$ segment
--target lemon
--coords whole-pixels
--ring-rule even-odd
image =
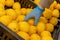
[[[39,4],[40,0],[34,0],[35,5],[36,4]]]
[[[0,10],[4,10],[5,9],[3,4],[0,3]]]
[[[5,3],[6,6],[9,7],[13,6],[14,2],[14,0],[6,0]]]
[[[34,25],[34,19],[29,19],[28,22],[30,25]]]
[[[5,11],[6,10],[0,10],[0,17],[6,14]]]
[[[18,11],[16,8],[15,12],[19,15],[23,14],[22,13],[20,9]]]
[[[29,34],[31,35],[32,34],[36,33],[36,27],[34,26],[30,26]]]
[[[19,15],[16,20],[19,22],[25,21],[24,20],[25,16],[23,15]]]
[[[56,9],[60,10],[60,4],[57,4]]]
[[[37,34],[32,34],[30,38],[30,40],[41,40],[40,36]]]
[[[22,15],[26,15],[27,13],[27,9],[25,8],[23,8],[21,9]]]
[[[45,24],[41,22],[39,22],[37,26],[37,29],[38,33],[43,32],[45,29]]]
[[[43,17],[40,17],[39,21],[45,23],[49,22],[48,21],[45,17],[41,16]]]
[[[17,32],[19,30],[18,27],[18,23],[13,21],[8,25],[8,28],[15,32]]]
[[[49,22],[55,26],[56,24],[57,26],[58,20],[58,19],[54,17],[52,17]]]
[[[48,31],[44,31],[40,34],[42,38],[43,37],[47,37],[45,36],[50,37],[51,37],[51,33]]]
[[[51,5],[49,9],[52,10],[54,10],[57,5],[57,2],[55,0]]]
[[[11,20],[10,16],[5,15],[0,17],[0,22],[4,23],[3,24],[7,26],[11,21],[12,19]]]
[[[12,19],[16,19],[17,15],[18,14],[14,11],[16,10],[10,9],[6,9],[6,14],[10,16],[11,16]]]
[[[53,16],[57,18],[59,17],[59,11],[60,10],[54,9],[52,13]]]
[[[27,8],[27,14],[26,15],[30,13],[33,9],[29,8]]]
[[[5,0],[0,0],[0,4],[1,4],[5,5]]]
[[[20,30],[25,32],[29,32],[29,28],[30,28],[29,24],[26,22],[19,22],[19,26]]]
[[[26,40],[29,40],[30,37],[29,34],[25,33],[27,32],[19,31],[17,34],[21,37]]]
[[[46,26],[46,30],[50,32],[53,32],[54,30],[54,25],[50,24],[52,23],[47,23]]]
[[[42,37],[42,40],[53,40],[53,38],[51,37]]]
[[[15,2],[13,5],[13,9],[17,9],[17,10],[21,8],[21,6],[19,2]]]
[[[45,9],[44,13],[43,11],[43,16],[47,18],[48,19],[50,19],[52,16],[52,11],[46,8]]]

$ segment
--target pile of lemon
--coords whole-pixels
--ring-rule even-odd
[[[24,19],[26,16],[26,15],[30,13],[33,9],[29,8],[21,8],[21,4],[18,2],[14,2],[14,0],[0,0],[0,22],[1,22],[5,25],[10,29],[15,32],[20,36],[26,40],[53,40],[51,33],[52,32],[54,31],[54,26],[56,26],[58,22],[58,18],[60,14],[59,9],[60,11],[60,4],[59,4],[55,1],[52,3],[49,9],[45,8],[45,10],[40,18],[38,23],[37,26],[34,26],[34,19],[30,19],[26,22],[25,23]],[[13,8],[5,9],[5,6],[10,7],[11,7]]]

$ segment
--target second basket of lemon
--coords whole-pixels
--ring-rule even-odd
[[[59,12],[60,8],[60,4],[59,4],[55,1],[52,3],[49,9],[45,8],[45,10],[40,18],[38,23],[37,26],[34,26],[34,19],[29,19],[26,23],[24,20],[25,16],[30,13],[33,9],[27,8],[28,9],[24,8],[21,8],[21,4],[18,2],[14,2],[14,0],[5,0],[7,1],[3,0],[0,0],[0,22],[1,22],[5,25],[10,29],[15,32],[24,39],[27,40],[53,40],[51,33],[52,32],[54,31],[54,26],[56,26],[58,22],[58,18],[60,14]],[[9,9],[5,9],[5,5],[8,7],[13,7]]]

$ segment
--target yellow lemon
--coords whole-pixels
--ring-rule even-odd
[[[7,15],[11,16],[12,19],[16,19],[17,15],[18,14],[14,11],[16,10],[11,9],[7,9],[6,12]]]
[[[50,24],[52,23],[47,23],[46,26],[46,30],[50,32],[53,32],[54,30],[54,25]]]
[[[29,34],[31,35],[32,34],[36,33],[36,26],[30,26]]]
[[[23,15],[26,15],[27,13],[27,9],[26,8],[22,8],[21,11]]]
[[[6,10],[0,10],[0,17],[6,14],[5,11]]]
[[[41,36],[42,37],[50,36],[51,38],[51,33],[48,31],[44,31],[40,34]]]
[[[57,2],[55,0],[51,5],[49,9],[52,10],[54,10],[57,5]]]
[[[51,37],[42,37],[42,40],[53,40],[53,38]]]
[[[24,20],[25,16],[23,15],[19,15],[16,20],[19,22],[25,21]]]
[[[13,5],[13,9],[17,9],[17,10],[21,8],[21,6],[19,2],[15,2]]]
[[[30,13],[33,9],[29,8],[27,8],[27,14],[26,15]]]
[[[19,15],[23,14],[22,13],[20,9],[18,11],[16,8],[15,12]]]
[[[19,31],[17,34],[21,37],[26,40],[29,40],[30,37],[29,34],[25,33],[27,32]]]
[[[5,3],[6,6],[9,7],[13,6],[14,2],[14,0],[6,0]]]
[[[0,3],[4,5],[5,5],[5,0],[0,0]]]
[[[34,0],[35,5],[36,4],[39,4],[40,0]]]
[[[60,10],[60,4],[57,4],[56,9]]]
[[[54,11],[53,9],[52,15],[57,18],[59,17],[59,10],[55,9]]]
[[[34,19],[29,19],[28,22],[30,25],[34,25]]]
[[[11,22],[12,18],[11,20],[10,16],[5,15],[0,17],[0,22],[1,22],[5,25],[7,25]]]
[[[8,25],[8,28],[15,32],[18,32],[19,28],[18,30],[18,23],[13,21]]]
[[[47,18],[48,19],[50,19],[52,16],[52,11],[46,8],[45,9],[44,13],[43,11],[43,16]]]
[[[26,22],[19,22],[19,26],[20,30],[25,32],[29,32],[29,28],[30,28],[29,24]]]
[[[50,20],[50,23],[54,25],[54,26],[57,25],[58,21],[58,19],[54,17],[53,16]]]
[[[39,21],[45,23],[49,22],[48,21],[45,17],[40,17]]]
[[[37,34],[32,34],[30,38],[30,40],[41,40],[40,36]]]
[[[45,29],[45,24],[41,22],[39,24],[38,22],[37,29],[38,33],[43,32]]]
[[[3,4],[0,3],[0,10],[4,10],[5,9]]]

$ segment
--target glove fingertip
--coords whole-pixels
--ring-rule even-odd
[[[37,25],[37,21],[35,21],[34,23],[35,27]]]

